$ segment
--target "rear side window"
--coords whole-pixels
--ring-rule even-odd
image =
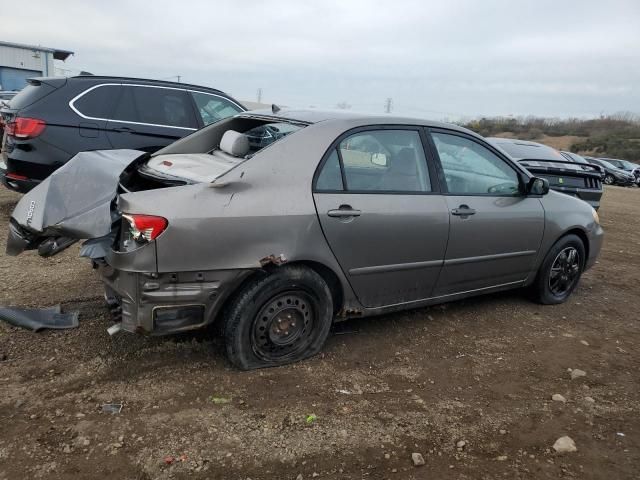
[[[113,109],[121,87],[117,85],[106,85],[100,86],[88,91],[74,102],[73,105],[82,115],[94,118],[108,118]]]
[[[340,163],[337,151],[334,149],[329,157],[326,161],[317,179],[316,185],[316,189],[320,191],[343,191],[343,184]]]
[[[316,191],[343,190],[359,192],[389,192],[400,193],[427,192],[431,191],[431,183],[421,139],[417,130],[373,130],[356,133],[341,141],[336,151],[331,153],[324,164],[316,182]],[[342,172],[342,168],[346,185],[342,186]],[[341,159],[341,165],[336,163]]]
[[[215,95],[208,94],[200,92],[190,92],[195,102],[197,110],[205,126],[223,119],[234,115],[243,111],[240,107],[225,98]]]
[[[112,117],[115,120],[165,126],[188,128],[198,128],[187,91],[182,90],[141,86],[131,86],[123,85],[122,93]]]

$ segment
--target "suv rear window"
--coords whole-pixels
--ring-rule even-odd
[[[196,129],[197,125],[192,105],[187,92],[183,90],[158,87],[137,86],[123,85],[122,92],[115,110],[111,117],[115,120],[165,126],[169,126]]]
[[[109,117],[121,88],[119,85],[106,85],[96,87],[88,91],[74,102],[73,106],[84,115],[89,117],[105,119]]]
[[[26,107],[34,103],[57,89],[47,84],[42,83],[37,85],[28,84],[14,97],[10,101],[9,108],[18,110]]]

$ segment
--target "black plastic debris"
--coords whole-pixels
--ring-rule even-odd
[[[7,307],[0,307],[0,319],[14,326],[25,328],[36,332],[43,329],[66,329],[79,327],[78,312],[61,313],[60,304],[54,307],[38,309],[30,309]]]

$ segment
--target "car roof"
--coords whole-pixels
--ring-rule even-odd
[[[386,115],[378,115],[345,110],[301,109],[280,108],[274,105],[271,109],[252,110],[238,114],[237,117],[247,117],[258,118],[267,120],[272,119],[274,123],[279,122],[288,122],[309,124],[332,121],[342,121],[363,126],[370,125],[406,125],[421,126],[454,130],[480,137],[475,133],[458,125],[424,119]]]

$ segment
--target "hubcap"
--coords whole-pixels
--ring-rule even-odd
[[[613,183],[613,177],[612,177],[608,175],[606,176],[605,177],[604,182],[609,185]]]
[[[295,291],[279,294],[267,301],[260,311],[254,323],[252,335],[252,344],[254,352],[264,360],[280,360],[287,356],[294,355],[307,347],[311,339],[315,314],[311,298],[304,292]]]
[[[572,289],[578,278],[580,271],[580,257],[579,253],[575,247],[565,247],[556,257],[552,265],[549,278],[549,288],[554,295],[559,297],[565,295]]]

